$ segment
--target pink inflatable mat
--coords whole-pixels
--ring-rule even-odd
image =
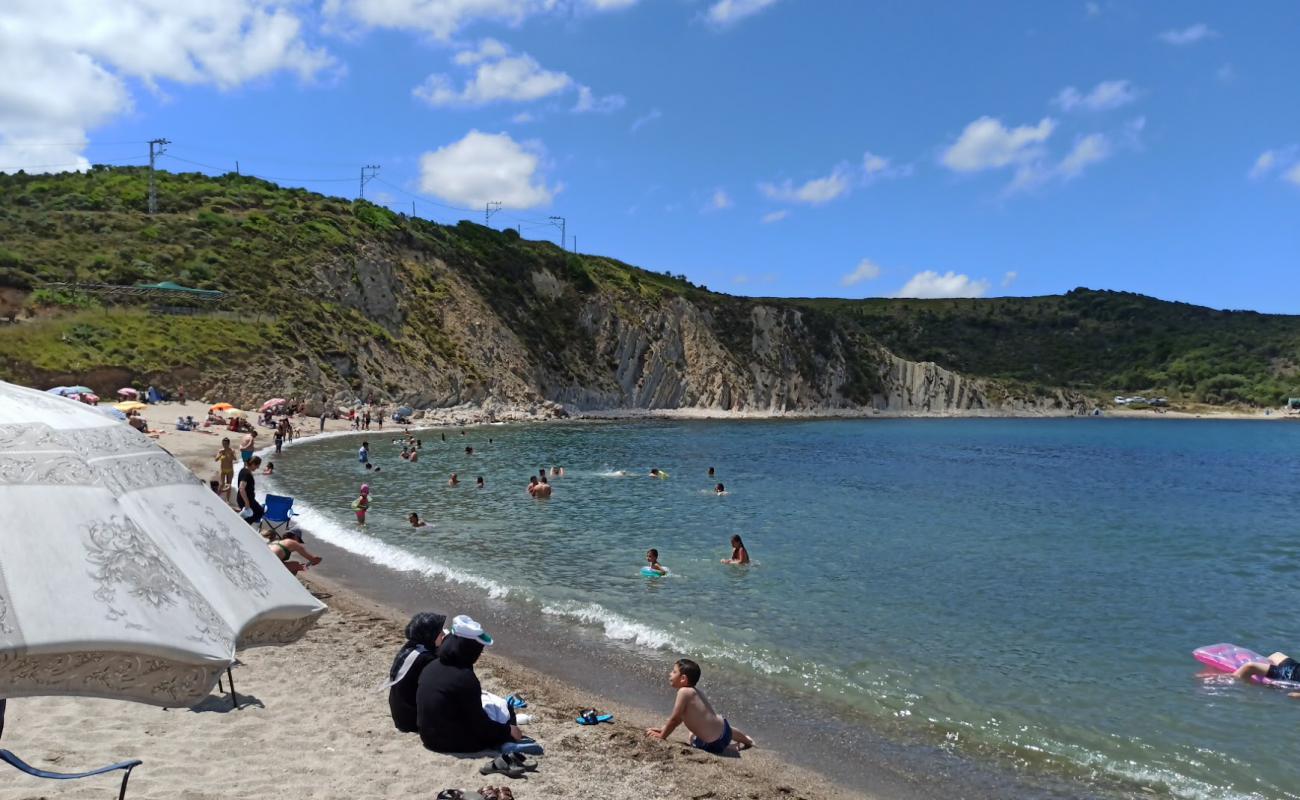
[[[1193,656],[1199,661],[1214,669],[1230,674],[1246,663],[1255,662],[1267,662],[1268,658],[1247,648],[1228,643],[1221,643],[1199,648],[1193,651]],[[1251,680],[1268,685],[1273,685],[1294,690],[1300,688],[1300,683],[1271,680],[1262,676],[1254,676]]]

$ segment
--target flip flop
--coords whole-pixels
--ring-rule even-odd
[[[516,779],[524,776],[525,770],[521,767],[517,766],[509,761],[506,756],[502,755],[496,757],[491,761],[481,767],[479,772],[483,775],[498,774],[502,774],[512,779]]]
[[[533,772],[537,770],[539,763],[536,759],[529,758],[523,753],[517,751],[513,751],[508,753],[503,752],[503,757],[510,763],[528,772]]]
[[[613,714],[600,714],[595,708],[589,708],[581,711],[575,721],[580,725],[596,725],[603,722],[612,722],[613,718]]]
[[[522,709],[528,707],[528,703],[524,698],[517,694],[513,693],[507,696],[506,701],[508,708],[513,709]]]

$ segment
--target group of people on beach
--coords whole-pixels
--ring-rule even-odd
[[[446,753],[466,753],[502,749],[507,758],[483,768],[483,773],[501,772],[515,778],[523,774],[526,761],[516,756],[541,750],[519,727],[532,719],[517,712],[528,704],[516,693],[503,698],[484,691],[473,668],[486,647],[494,645],[494,640],[475,619],[463,614],[453,618],[448,628],[446,616],[431,611],[414,614],[405,629],[406,640],[392,662],[386,684],[391,718],[397,731],[419,734],[426,749]],[[754,740],[718,713],[699,687],[703,669],[694,660],[683,658],[674,662],[667,678],[676,693],[673,708],[663,724],[644,731],[648,737],[667,740],[680,725],[689,731],[691,746],[719,756],[755,746]],[[521,767],[517,772],[510,769],[512,763]]]

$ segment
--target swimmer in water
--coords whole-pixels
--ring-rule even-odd
[[[1263,677],[1269,680],[1300,683],[1300,662],[1281,652],[1275,652],[1264,662],[1248,662],[1234,671],[1233,676],[1245,680],[1256,676]],[[1289,693],[1289,697],[1300,698],[1300,691]]]
[[[661,478],[662,476],[660,472],[657,468],[651,468],[649,472],[649,476],[655,478]]]
[[[531,496],[535,494],[539,485],[538,478],[535,476],[531,476],[530,479],[529,486],[527,487],[527,491]]]
[[[485,484],[483,476],[477,476],[476,481],[476,488],[481,489],[485,488]]]
[[[717,483],[715,487],[715,494],[719,496],[726,495],[727,492],[723,483]]]
[[[472,446],[468,446],[465,448],[465,452],[467,455],[471,455],[475,452],[474,451]]]
[[[651,547],[646,554],[646,559],[649,569],[661,575],[666,575],[669,571],[658,562],[659,554],[657,549]]]
[[[714,477],[715,475],[715,468],[711,466],[711,467],[708,468],[708,473],[707,473],[709,477]]]
[[[563,476],[564,472],[562,468],[558,466],[553,466],[551,469],[551,476]]]
[[[750,558],[742,539],[739,535],[733,535],[731,539],[732,553],[731,558],[722,560],[720,563],[734,565],[744,565],[750,563]]]
[[[459,480],[457,474],[453,472],[450,477],[448,481],[448,486],[455,486],[459,485]]]
[[[550,499],[552,492],[552,488],[549,484],[546,476],[540,476],[538,485],[533,493],[533,497],[540,499]]]
[[[408,517],[408,521],[413,528],[421,528],[427,526],[427,522],[419,518],[418,514],[412,511]]]

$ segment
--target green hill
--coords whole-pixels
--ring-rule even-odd
[[[159,214],[146,214],[147,170],[97,167],[85,173],[0,175],[0,314],[17,320],[0,328],[0,378],[33,384],[77,382],[105,390],[125,382],[179,383],[234,398],[282,392],[303,395],[367,393],[418,404],[443,405],[496,399],[519,404],[552,400],[584,407],[707,407],[782,410],[870,407],[898,411],[1074,405],[1061,388],[1103,398],[1114,392],[1148,392],[1191,401],[1274,405],[1300,392],[1300,317],[1223,312],[1123,293],[1076,290],[1064,296],[967,300],[741,299],[602,257],[576,255],[467,222],[445,227],[367,203],[340,200],[247,177],[157,173]],[[50,284],[126,286],[165,281],[226,293],[217,307],[182,297],[159,310],[156,300],[107,297]]]

